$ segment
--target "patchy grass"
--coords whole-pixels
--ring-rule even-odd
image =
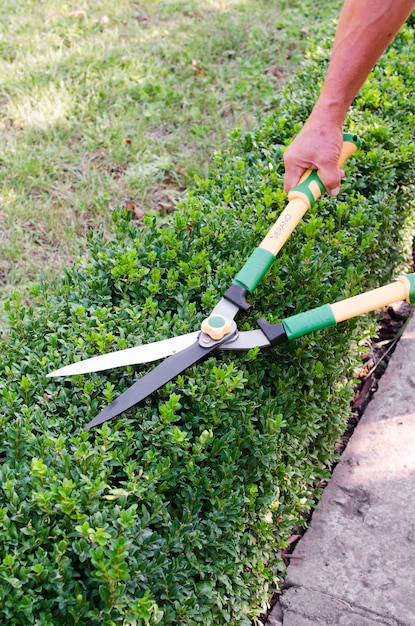
[[[99,0],[72,2],[27,0],[23,3],[4,0],[0,9],[0,123],[2,146],[0,157],[0,277],[4,300],[12,287],[22,290],[43,270],[52,277],[75,258],[89,229],[111,231],[111,209],[127,205],[139,217],[147,210],[169,213],[195,175],[206,176],[213,153],[226,143],[230,130],[237,126],[250,130],[274,109],[276,93],[300,62],[307,37],[317,36],[320,24],[336,16],[341,2],[336,0],[326,3],[323,12],[311,2],[270,2],[266,0],[143,0],[139,2]]]

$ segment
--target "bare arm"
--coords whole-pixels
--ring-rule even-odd
[[[341,148],[344,119],[351,104],[375,64],[415,7],[415,0],[345,0],[340,16],[334,41],[331,59],[326,77],[319,97],[310,116],[301,131],[286,151],[284,157],[286,171],[284,184],[286,192],[296,185],[304,170],[311,168],[320,170],[321,179],[330,193],[335,196],[338,192],[342,173],[337,166]]]

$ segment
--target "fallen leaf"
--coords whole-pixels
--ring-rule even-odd
[[[125,204],[125,206],[126,210],[132,213],[133,213],[133,218],[136,219],[141,219],[144,215],[144,210],[139,206],[133,202],[129,202]]]
[[[195,73],[201,73],[204,71],[201,69],[197,66],[197,62],[196,60],[192,60],[191,66]]]

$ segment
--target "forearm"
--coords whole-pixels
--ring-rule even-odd
[[[307,168],[318,169],[326,189],[334,196],[339,191],[342,172],[339,168],[338,164],[342,143],[343,124],[349,108],[373,67],[415,7],[415,0],[345,0],[337,28],[329,67],[318,99],[303,128],[284,153],[285,173],[284,186],[287,192],[296,185],[302,174]]]
[[[325,81],[319,98],[316,104],[314,114],[321,112],[325,119],[329,118],[334,123],[342,123],[351,104],[375,64],[415,7],[415,0],[346,0],[341,13],[335,37],[331,59]]]

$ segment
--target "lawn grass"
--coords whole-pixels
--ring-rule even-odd
[[[51,279],[76,258],[88,231],[103,228],[111,235],[111,211],[127,205],[139,218],[145,210],[169,214],[195,175],[205,176],[215,151],[226,145],[230,131],[238,126],[249,130],[274,109],[277,92],[301,61],[307,38],[318,37],[320,24],[336,17],[342,1],[331,0],[321,9],[312,1],[226,0],[152,0],[130,1],[94,0],[77,2],[53,0],[3,0],[0,10],[0,282],[3,302],[16,287],[25,294],[29,285],[43,270]]]

